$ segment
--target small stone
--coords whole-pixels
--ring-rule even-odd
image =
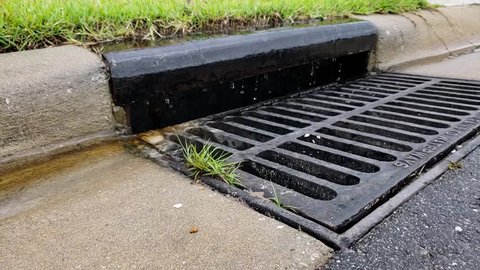
[[[279,225],[278,227],[277,225],[277,229],[283,229],[285,227],[283,225]]]
[[[174,204],[173,207],[178,209],[179,208],[180,208],[184,205],[180,203],[177,204]]]
[[[307,138],[311,135],[307,133],[307,134],[304,135],[305,138]]]
[[[199,231],[197,227],[195,226],[194,226],[190,229],[189,233],[192,234],[194,234],[198,232]]]
[[[460,226],[456,226],[455,229],[456,232],[462,232],[463,230]]]

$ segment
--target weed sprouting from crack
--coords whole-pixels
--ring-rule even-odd
[[[183,150],[183,154],[192,176],[194,180],[198,180],[200,176],[210,176],[219,178],[229,185],[243,187],[242,183],[237,174],[237,170],[241,164],[240,162],[233,162],[227,161],[230,155],[227,153],[222,153],[222,151],[213,146],[211,142],[208,142],[199,150],[196,145],[185,142],[183,143],[178,137],[178,140]]]
[[[449,161],[448,168],[448,169],[452,171],[455,170],[463,168],[463,164],[460,162]]]
[[[274,195],[274,197],[269,199],[277,206],[277,207],[285,209],[285,210],[289,210],[293,212],[297,212],[298,208],[293,206],[287,205],[285,205],[282,201],[280,197],[277,193],[272,183],[272,188]]]

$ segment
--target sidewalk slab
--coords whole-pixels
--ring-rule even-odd
[[[256,212],[238,201],[215,192],[200,184],[193,184],[185,177],[142,158],[125,153],[120,145],[106,145],[81,152],[74,155],[65,155],[45,164],[17,171],[2,178],[0,185],[0,263],[4,269],[99,269],[105,268],[138,269],[314,269],[324,264],[331,255],[332,250],[316,239]],[[189,233],[194,226],[199,230],[195,233]]]

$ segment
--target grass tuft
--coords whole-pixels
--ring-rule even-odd
[[[277,193],[272,183],[272,188],[274,195],[274,197],[269,199],[277,206],[277,207],[282,208],[286,210],[289,210],[293,212],[297,212],[298,208],[293,206],[287,205],[285,205],[280,197]]]
[[[450,170],[455,170],[463,168],[463,164],[460,162],[449,161],[448,168]]]
[[[198,149],[196,145],[187,143],[187,142],[182,143],[180,139],[179,140],[183,150],[183,154],[192,176],[194,180],[198,180],[200,176],[204,175],[207,176],[217,177],[224,181],[226,184],[243,187],[242,183],[236,173],[241,163],[239,162],[229,162],[228,159],[229,155],[216,148],[209,142],[200,149]]]
[[[429,7],[427,0],[260,0],[103,0],[0,0],[0,52],[16,51],[46,47],[62,44],[95,43],[124,39],[152,40],[178,34],[184,35],[193,32],[208,30],[219,30],[257,26],[266,27],[275,26],[283,22],[305,21],[311,19],[325,19],[342,17],[354,14],[389,13],[399,13]]]

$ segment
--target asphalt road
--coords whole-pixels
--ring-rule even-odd
[[[450,171],[427,187],[402,206],[388,218],[376,227],[350,250],[341,251],[335,255],[326,269],[451,269],[480,269],[480,148],[478,148],[461,162],[463,167],[454,171]]]

